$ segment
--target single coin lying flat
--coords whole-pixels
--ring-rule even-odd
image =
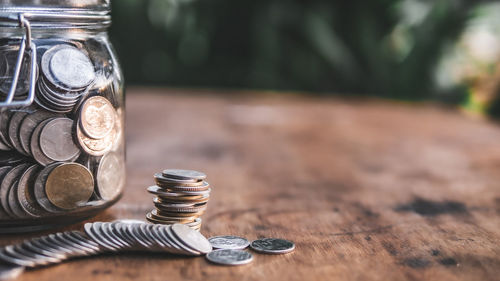
[[[295,244],[292,242],[284,239],[272,238],[264,238],[253,241],[250,245],[252,249],[258,252],[269,254],[283,254],[291,252],[295,249]]]

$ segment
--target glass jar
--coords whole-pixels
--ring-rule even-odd
[[[121,71],[107,34],[107,28],[110,24],[110,0],[0,0],[0,232],[34,231],[79,221],[92,216],[117,201],[123,190],[125,179],[124,104],[123,80]]]

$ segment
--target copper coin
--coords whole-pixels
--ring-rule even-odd
[[[167,220],[176,221],[180,223],[189,223],[194,221],[199,217],[197,216],[165,216],[161,214],[160,213],[156,208],[149,213],[151,217],[161,220]]]
[[[54,161],[68,161],[77,157],[80,153],[78,146],[74,143],[72,134],[73,120],[66,118],[54,118],[46,123],[41,132],[39,137],[40,147],[43,153],[49,158]]]
[[[85,101],[81,107],[79,124],[84,134],[94,139],[101,139],[108,135],[115,126],[116,119],[116,113],[111,103],[105,98],[101,96],[92,96]]]
[[[195,220],[183,220],[181,216],[181,218],[177,218],[171,219],[166,217],[156,216],[154,216],[151,212],[146,214],[146,219],[151,222],[153,223],[166,224],[185,223],[193,222]]]
[[[94,180],[91,172],[87,168],[80,164],[74,163],[65,163],[58,166],[51,171],[47,179],[45,186],[45,192],[50,202],[54,205],[62,209],[69,210],[74,209],[85,204],[89,200],[93,193],[94,189]]]
[[[81,148],[87,153],[93,156],[101,156],[105,154],[110,151],[113,146],[115,139],[117,135],[116,129],[114,127],[108,135],[101,139],[93,139],[87,136],[81,131],[80,126],[77,126],[76,131],[76,136]]]
[[[196,186],[189,186],[175,185],[171,185],[157,184],[161,187],[174,192],[191,191],[203,191],[208,190],[210,186],[208,182],[204,181],[202,181],[202,185]]]
[[[204,214],[204,210],[195,212],[182,212],[168,211],[160,209],[157,209],[157,214],[161,216],[170,217],[198,217]]]
[[[121,192],[125,183],[125,161],[122,155],[117,153],[109,153],[101,158],[98,168],[96,177],[97,179],[97,190],[100,197],[104,200],[112,200],[116,198]]]

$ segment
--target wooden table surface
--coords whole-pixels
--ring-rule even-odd
[[[110,255],[77,260],[24,273],[20,280],[246,280],[500,280],[500,128],[497,124],[468,117],[457,111],[424,104],[418,105],[381,101],[360,101],[335,98],[311,98],[288,94],[194,92],[130,88],[127,98],[128,173],[125,194],[118,203],[92,220],[108,221],[123,218],[144,219],[146,213],[153,208],[152,197],[144,189],[153,183],[153,174],[165,168],[188,168],[206,172],[213,189],[208,209],[203,218],[202,232],[205,236],[234,234],[253,239],[264,237],[280,237],[292,240],[298,245],[293,253],[284,255],[255,254],[253,263],[245,266],[227,267],[212,265],[202,257],[188,258],[166,255],[130,254]],[[35,235],[1,236],[3,244]],[[81,223],[63,229],[82,229]]]

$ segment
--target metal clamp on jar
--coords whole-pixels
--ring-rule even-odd
[[[107,28],[110,24],[110,9],[108,0],[36,0],[26,0],[18,1],[0,0],[0,232],[30,231],[47,228],[84,219],[111,205],[120,197],[125,182],[124,99],[122,74],[107,35]]]

